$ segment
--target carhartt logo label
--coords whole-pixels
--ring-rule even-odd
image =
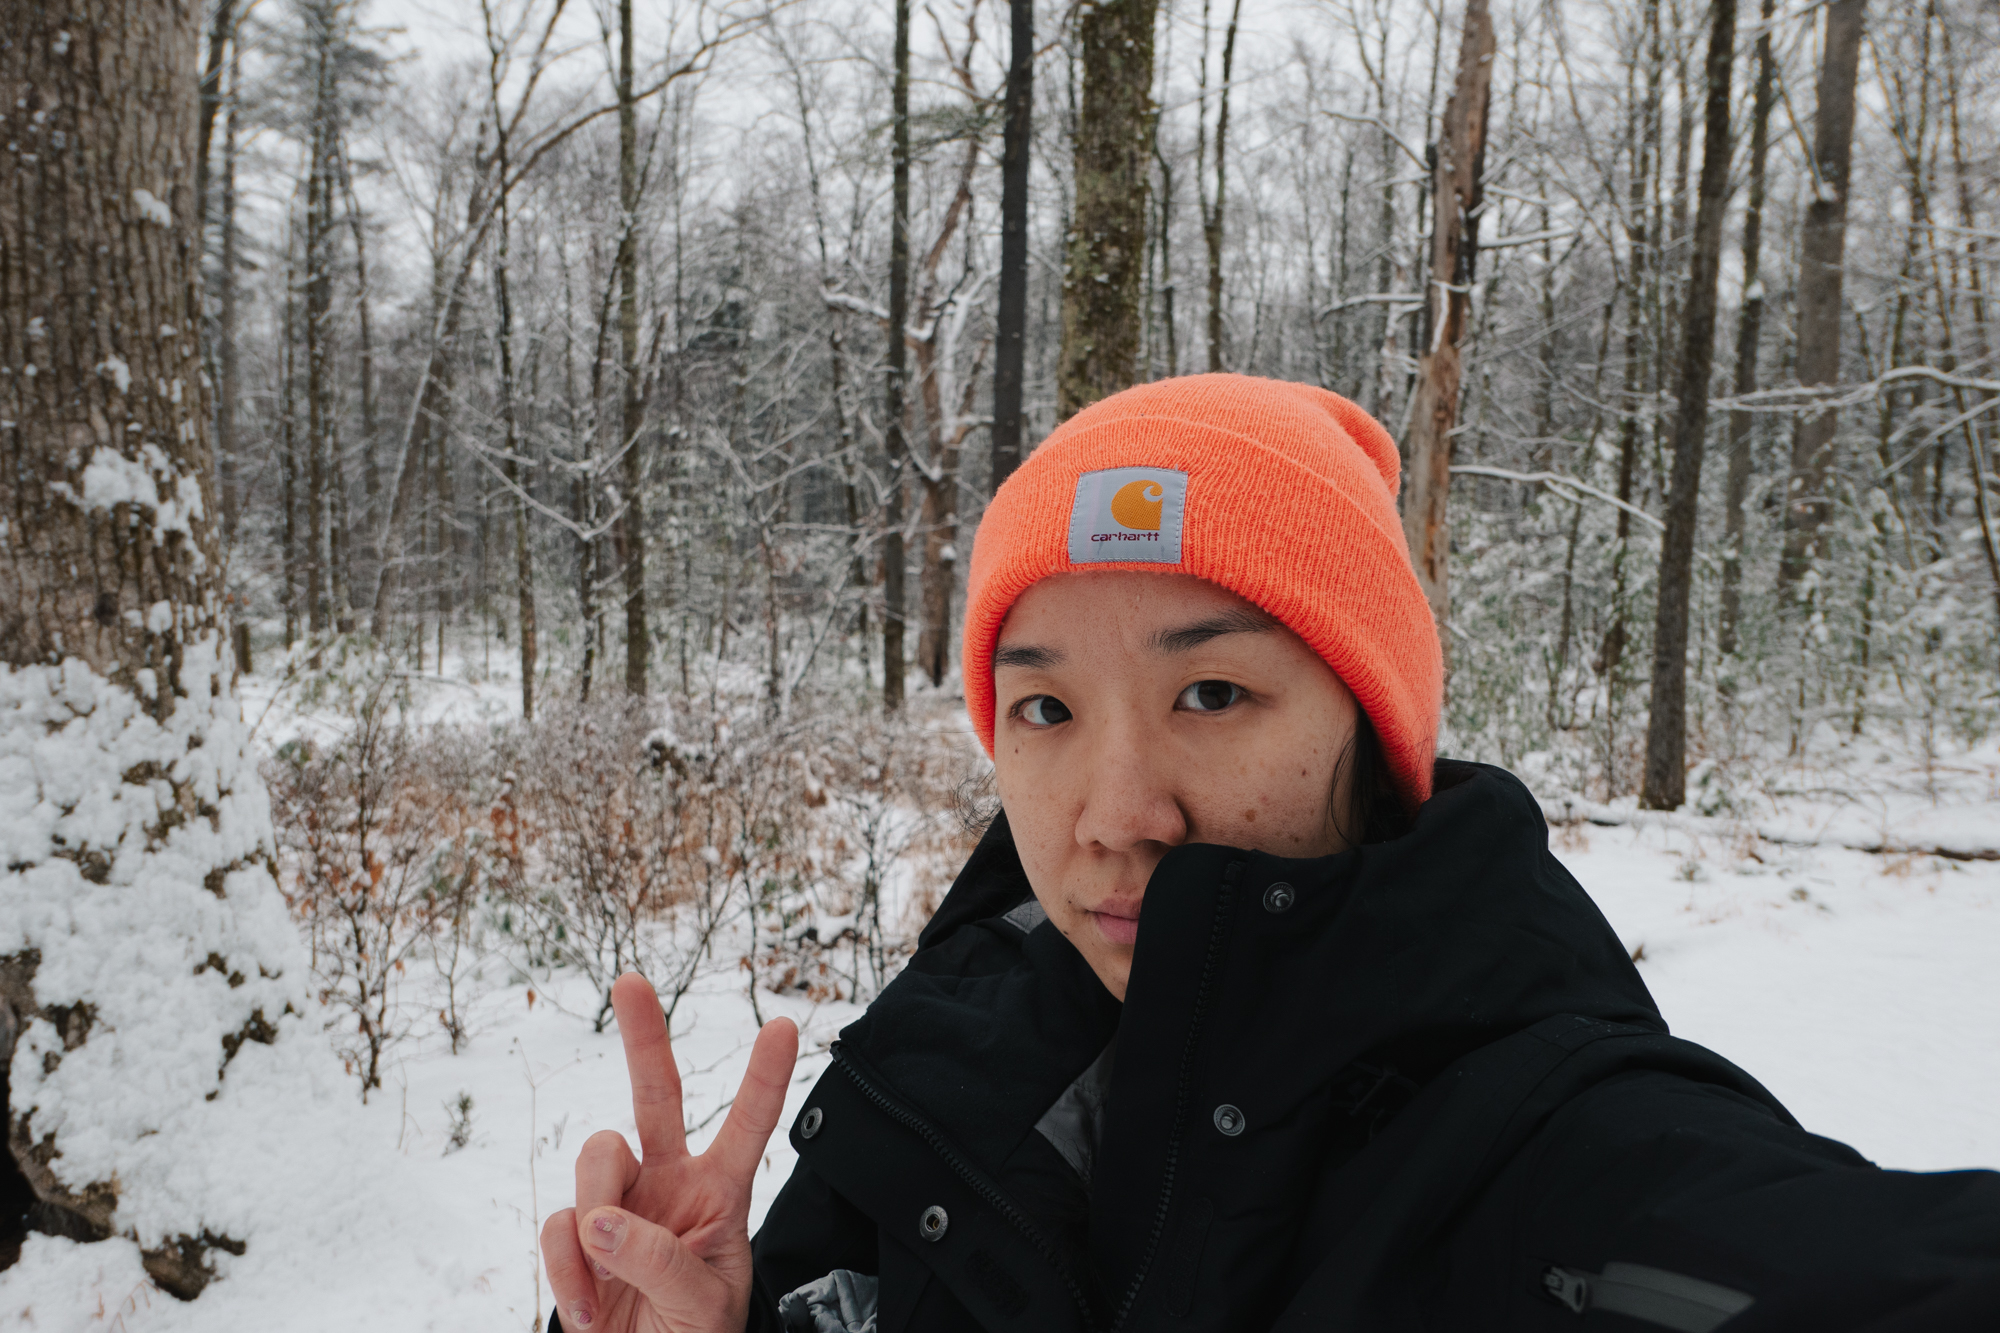
[[[1154,479],[1143,479],[1123,485],[1114,495],[1110,503],[1110,511],[1115,521],[1123,527],[1137,531],[1158,531],[1161,525],[1161,513],[1164,501],[1164,487]]]
[[[1182,531],[1188,477],[1185,472],[1154,468],[1127,467],[1085,473],[1080,475],[1069,530],[1069,557],[1072,563],[1115,562],[1180,563]]]

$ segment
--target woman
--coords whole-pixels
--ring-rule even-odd
[[[783,1105],[797,1034],[782,1020],[765,1027],[726,1125],[703,1157],[686,1154],[674,1064],[653,992],[628,976],[614,995],[634,1087],[643,1163],[614,1132],[593,1136],[578,1158],[577,1207],[550,1218],[542,1238],[563,1327],[615,1330],[1569,1329],[2000,1329],[2000,1176],[1883,1172],[1843,1145],[1810,1135],[1751,1076],[1672,1036],[1607,922],[1548,850],[1539,808],[1517,780],[1490,767],[1433,760],[1442,685],[1439,643],[1396,517],[1397,452],[1382,427],[1342,398],[1302,386],[1211,374],[1147,385],[1099,402],[1058,429],[995,497],[980,527],[970,574],[963,657],[967,708],[993,759],[1002,807],[901,975],[842,1037],[789,1133],[800,1162],[753,1242],[745,1229],[751,1178]]]

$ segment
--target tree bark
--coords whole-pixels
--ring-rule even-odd
[[[298,524],[299,500],[299,446],[296,404],[297,299],[295,211],[288,211],[282,281],[281,341],[278,357],[279,393],[279,437],[282,474],[282,524],[285,632],[285,644],[288,650],[299,638],[303,583]]]
[[[1000,271],[998,281],[992,427],[990,432],[991,486],[996,491],[1018,465],[1022,455],[1022,416],[1028,265],[1028,227],[1033,105],[1034,24],[1033,0],[1011,0],[1011,45],[1003,130]]]
[[[306,451],[308,553],[304,566],[309,630],[316,635],[329,628],[333,619],[332,500],[330,485],[337,442],[337,417],[333,409],[332,244],[333,146],[337,138],[337,85],[334,71],[335,15],[332,5],[323,0],[307,9],[314,81],[314,98],[308,135],[306,215],[305,332],[308,437]]]
[[[1465,328],[1476,256],[1476,231],[1492,63],[1496,41],[1486,0],[1467,0],[1456,85],[1444,113],[1433,178],[1434,215],[1429,297],[1431,344],[1421,357],[1408,437],[1404,521],[1411,558],[1441,633],[1449,620],[1448,563],[1450,542],[1448,503],[1454,431],[1458,415],[1461,368],[1459,342]]]
[[[170,1169],[213,1147],[207,1103],[242,1040],[269,1041],[292,983],[275,980],[286,964],[238,925],[282,912],[251,811],[265,802],[231,684],[211,434],[213,401],[201,363],[199,6],[118,0],[12,4],[0,48],[0,140],[9,143],[8,169],[0,178],[0,366],[0,449],[0,693],[8,702],[0,723],[29,807],[54,812],[44,824],[18,822],[0,878],[0,913],[20,948],[0,959],[0,1072],[7,1107],[0,1191],[27,1205],[27,1226],[84,1241],[135,1234],[154,1282],[189,1299],[214,1275],[203,1255],[222,1240],[202,1230],[221,1202]],[[133,940],[174,958],[196,941],[158,938],[196,921],[220,969],[145,969]],[[90,1070],[113,1067],[147,1093],[136,1124],[100,1103]],[[92,1181],[80,1165],[107,1136],[128,1147],[116,1174]],[[178,1034],[189,1026],[231,1034],[191,1069]],[[59,765],[32,756],[55,733],[64,736]],[[110,993],[78,990],[115,971],[123,982]],[[78,788],[93,793],[86,810],[71,811]]]
[[[1063,285],[1057,407],[1059,420],[1134,383],[1140,341],[1150,142],[1155,109],[1152,98],[1154,34],[1158,0],[1106,0],[1081,8],[1078,29],[1083,68],[1082,97],[1075,138],[1075,205]]]
[[[241,394],[238,295],[239,240],[236,171],[239,136],[240,46],[232,41],[228,68],[229,86],[222,161],[219,279],[218,361],[220,380],[215,426],[223,525],[222,539],[225,551],[233,549],[243,501],[243,485],[237,438],[238,410]],[[247,614],[232,619],[232,644],[236,670],[245,675],[253,670],[251,628]]]
[[[514,347],[514,323],[510,284],[511,206],[510,191],[510,124],[501,109],[502,71],[496,42],[489,70],[489,92],[495,135],[493,161],[479,165],[492,171],[495,184],[495,248],[492,265],[498,320],[499,393],[503,434],[503,471],[513,500],[522,710],[524,721],[534,719],[538,641],[531,521],[526,489],[531,480],[522,464],[524,445],[520,423]],[[449,508],[448,472],[442,436],[438,441],[440,494]],[[439,669],[443,669],[443,624],[447,605],[440,603]],[[629,0],[625,0],[626,34],[629,42]],[[629,68],[620,89],[629,89]],[[440,589],[450,585],[441,578]]]
[[[949,245],[973,207],[972,184],[981,146],[976,135],[967,140],[957,188],[933,243],[918,266],[922,276],[916,304],[916,319],[927,331],[920,337],[905,337],[915,350],[917,394],[925,425],[926,459],[920,464],[923,492],[918,521],[924,547],[919,579],[920,621],[917,650],[918,664],[935,686],[941,685],[948,667],[952,635],[951,602],[956,580],[959,477],[964,439],[971,431],[971,410],[984,359],[984,345],[963,385],[961,401],[946,408],[944,376],[950,373],[954,348],[947,340],[949,330],[955,330],[938,298],[938,271]],[[947,409],[956,412],[956,423],[946,420]]]
[[[367,558],[372,566],[379,565],[379,509],[381,486],[379,459],[379,419],[372,316],[372,294],[366,244],[367,227],[353,185],[353,170],[344,134],[336,145],[339,185],[346,217],[355,248],[357,366],[361,413],[364,510],[363,524]]]
[[[883,705],[886,712],[900,712],[904,698],[905,571],[904,504],[907,443],[905,435],[909,254],[909,0],[897,0],[892,93],[892,216],[888,337],[884,394],[884,441],[890,472],[884,507]]]
[[[1686,293],[1672,464],[1657,599],[1647,747],[1641,804],[1651,809],[1676,809],[1685,801],[1686,665],[1693,555],[1708,415],[1709,382],[1713,372],[1718,274],[1729,188],[1731,91],[1736,13],[1735,0],[1711,0],[1711,25],[1706,63],[1707,102],[1693,250]]]
[[[1214,196],[1203,217],[1203,231],[1207,254],[1207,369],[1211,374],[1224,371],[1223,343],[1224,339],[1222,252],[1224,237],[1224,212],[1226,196],[1226,144],[1234,53],[1240,16],[1241,0],[1233,0],[1231,15],[1224,42],[1215,139],[1215,159]]]
[[[227,48],[234,60],[234,0],[217,0],[208,37],[206,60],[201,74],[196,191],[198,213],[205,227],[208,216],[211,148],[214,124],[222,101],[221,86],[224,52]]]
[[[1762,225],[1766,190],[1770,114],[1775,104],[1775,66],[1770,29],[1776,0],[1760,0],[1760,34],[1756,45],[1757,81],[1752,113],[1747,203],[1742,233],[1743,293],[1738,322],[1734,392],[1739,397],[1756,392],[1764,293],[1760,270]],[[1748,410],[1735,409],[1730,412],[1718,636],[1718,651],[1730,657],[1739,650],[1741,606],[1741,564],[1746,502],[1752,470],[1751,439],[1754,417]]]
[[[1819,79],[1812,169],[1816,187],[1802,224],[1797,323],[1797,381],[1802,388],[1828,387],[1839,382],[1844,249],[1857,74],[1866,0],[1835,0],[1826,7],[1824,50]],[[1781,604],[1789,599],[1821,555],[1821,531],[1832,509],[1827,491],[1837,428],[1837,412],[1828,408],[1802,413],[1795,426],[1785,511],[1785,537],[1777,584]]]
[[[619,324],[623,370],[620,474],[623,493],[616,540],[623,578],[625,623],[625,687],[629,693],[643,698],[647,692],[650,651],[645,594],[644,452],[642,447],[645,407],[639,349],[637,227],[640,188],[633,76],[633,31],[632,0],[619,0],[620,31],[618,97],[621,228],[617,262],[620,285]]]

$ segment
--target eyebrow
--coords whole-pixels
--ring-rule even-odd
[[[1187,652],[1216,638],[1235,633],[1263,633],[1274,629],[1278,622],[1263,611],[1247,608],[1233,608],[1202,620],[1176,629],[1166,629],[1156,632],[1152,638],[1152,646],[1157,653],[1170,654]]]
[[[993,666],[996,670],[1003,666],[1031,670],[1048,669],[1061,664],[1064,656],[1059,650],[1038,646],[1022,645],[995,649],[993,657]]]

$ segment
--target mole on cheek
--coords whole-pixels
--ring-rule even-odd
[[[1246,808],[1242,817],[1247,822],[1255,822],[1257,818],[1257,811],[1253,808]]]

